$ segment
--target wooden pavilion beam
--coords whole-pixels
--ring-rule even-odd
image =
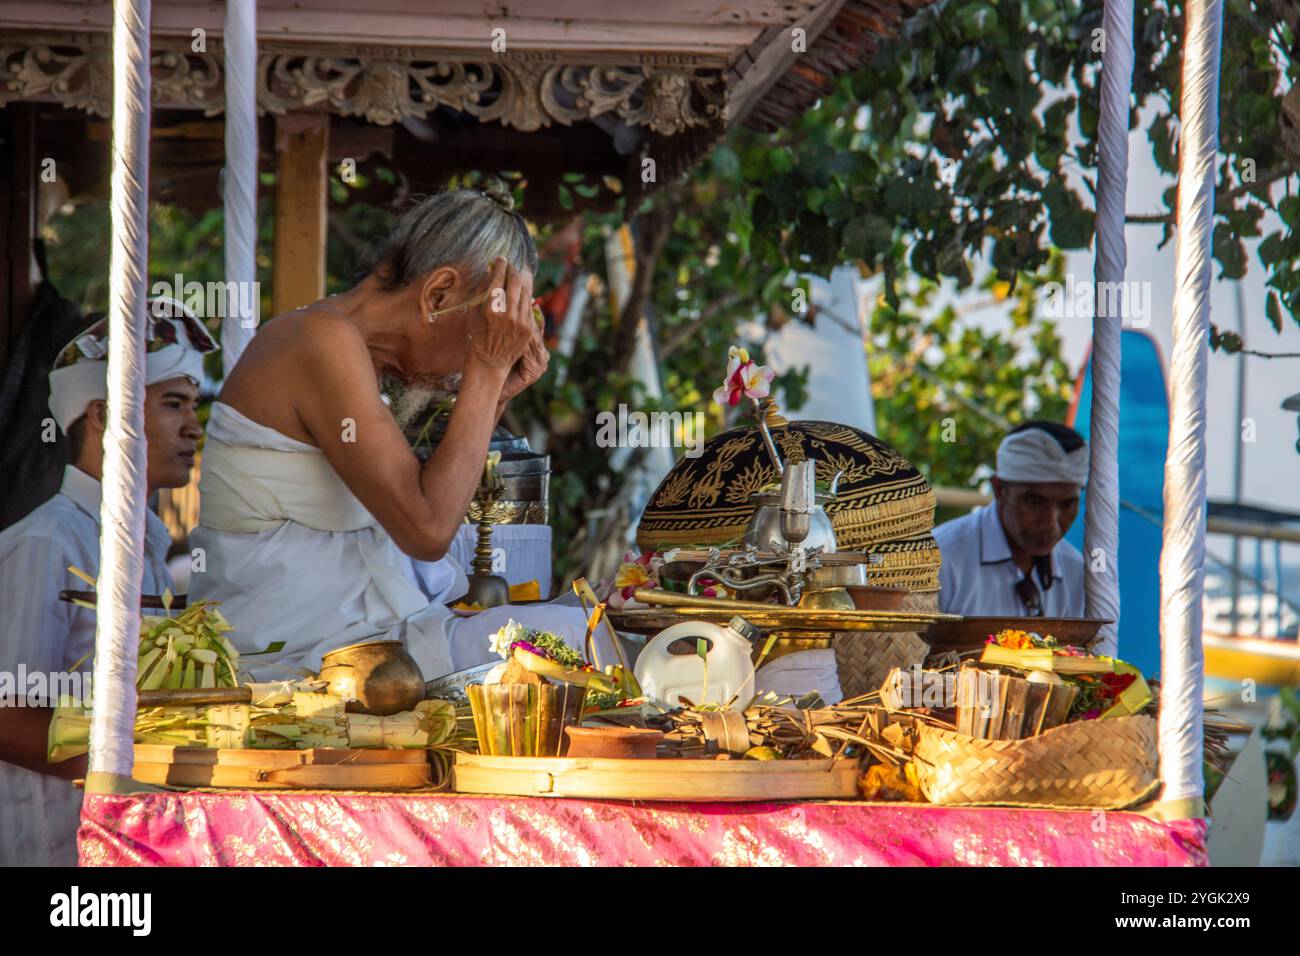
[[[262,0],[258,5],[258,40],[356,45],[395,44],[430,46],[455,51],[490,52],[494,29],[505,29],[508,51],[635,53],[652,52],[727,58],[753,43],[765,28],[804,19],[828,0],[714,0],[703,7],[695,0],[661,0],[649,6],[634,0],[513,0],[508,4],[493,0],[441,0],[435,5],[423,0],[381,0],[362,6],[351,0]],[[69,0],[50,0],[36,5],[15,0],[0,0],[0,27],[108,30],[112,4]],[[190,36],[193,29],[202,28],[210,38],[222,35],[223,4],[178,0],[154,0],[150,30],[156,35]]]
[[[276,118],[275,144],[277,161],[273,247],[272,306],[274,315],[279,315],[316,301],[324,295],[328,184],[327,166],[329,115],[323,112],[292,112]]]

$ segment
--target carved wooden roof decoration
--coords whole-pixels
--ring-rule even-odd
[[[709,0],[477,0],[258,0],[258,107],[265,119],[298,110],[328,110],[338,123],[397,128],[397,153],[420,162],[400,124],[430,124],[444,131],[439,161],[446,166],[448,148],[481,161],[475,142],[527,173],[532,166],[554,175],[557,147],[594,177],[612,172],[623,180],[630,199],[641,195],[640,156],[655,156],[659,183],[671,180],[706,155],[728,128],[740,122],[760,130],[780,127],[806,108],[841,74],[869,63],[882,37],[890,36],[904,17],[933,0]],[[0,107],[17,100],[51,103],[94,117],[107,117],[112,94],[111,5],[107,0],[0,0]],[[152,0],[153,95],[156,106],[218,115],[224,111],[223,3],[191,0]],[[797,53],[791,40],[797,30],[806,36]]]
[[[441,105],[527,132],[610,114],[627,124],[671,136],[692,128],[719,124],[726,91],[722,68],[701,66],[677,55],[645,56],[633,66],[567,63],[544,53],[521,53],[469,62],[454,60],[437,51],[392,47],[347,49],[336,54],[294,45],[266,44],[259,50],[257,91],[260,112],[277,114],[299,109],[326,109],[339,115],[361,117],[376,125],[389,125],[407,117],[423,117]],[[49,100],[99,116],[108,116],[111,103],[111,48],[106,34],[31,34],[0,39],[0,104],[13,100]],[[163,38],[152,44],[153,92],[156,105],[198,109],[211,116],[224,110],[224,78],[220,42],[208,43],[206,52],[193,52],[187,39]]]

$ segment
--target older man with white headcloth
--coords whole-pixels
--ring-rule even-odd
[[[96,623],[94,611],[60,601],[59,591],[86,586],[68,571],[69,565],[99,576],[101,482],[106,421],[107,319],[94,324],[60,351],[50,374],[50,411],[71,448],[60,491],[0,536],[0,673],[29,675],[11,694],[0,690],[0,865],[75,865],[81,796],[69,781],[85,773],[84,757],[53,765],[46,763],[47,734],[58,675],[91,671]],[[147,481],[149,492],[187,484],[202,430],[195,413],[203,371],[203,354],[217,348],[204,326],[183,305],[169,298],[150,302],[151,319],[146,364],[145,435],[148,444]],[[159,594],[172,586],[165,559],[172,540],[164,524],[148,511],[142,592]],[[31,675],[46,675],[34,684]]]
[[[1077,516],[1081,490],[1089,472],[1088,444],[1075,430],[1056,422],[1032,421],[1014,428],[999,445],[993,486],[994,502],[934,529],[942,554],[939,603],[941,611],[969,616],[1016,616],[1083,617],[1085,602],[1083,557],[1064,537]]]

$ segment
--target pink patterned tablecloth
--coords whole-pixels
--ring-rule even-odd
[[[1156,822],[1132,813],[995,809],[961,809],[892,804],[836,803],[679,804],[421,794],[230,792],[86,795],[79,838],[82,865],[276,866],[475,865],[799,865],[943,866],[948,865],[1207,866],[1205,821]]]

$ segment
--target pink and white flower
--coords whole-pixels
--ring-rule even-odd
[[[658,575],[665,562],[662,556],[652,553],[636,556],[631,550],[624,554],[624,560],[617,571],[607,600],[610,607],[614,609],[643,606],[633,598],[637,589],[652,589],[660,587]]]
[[[723,385],[714,391],[713,400],[720,405],[735,407],[746,397],[756,402],[770,395],[770,386],[775,377],[775,373],[769,366],[759,366],[750,359],[747,348],[733,346],[729,348],[727,372]]]

